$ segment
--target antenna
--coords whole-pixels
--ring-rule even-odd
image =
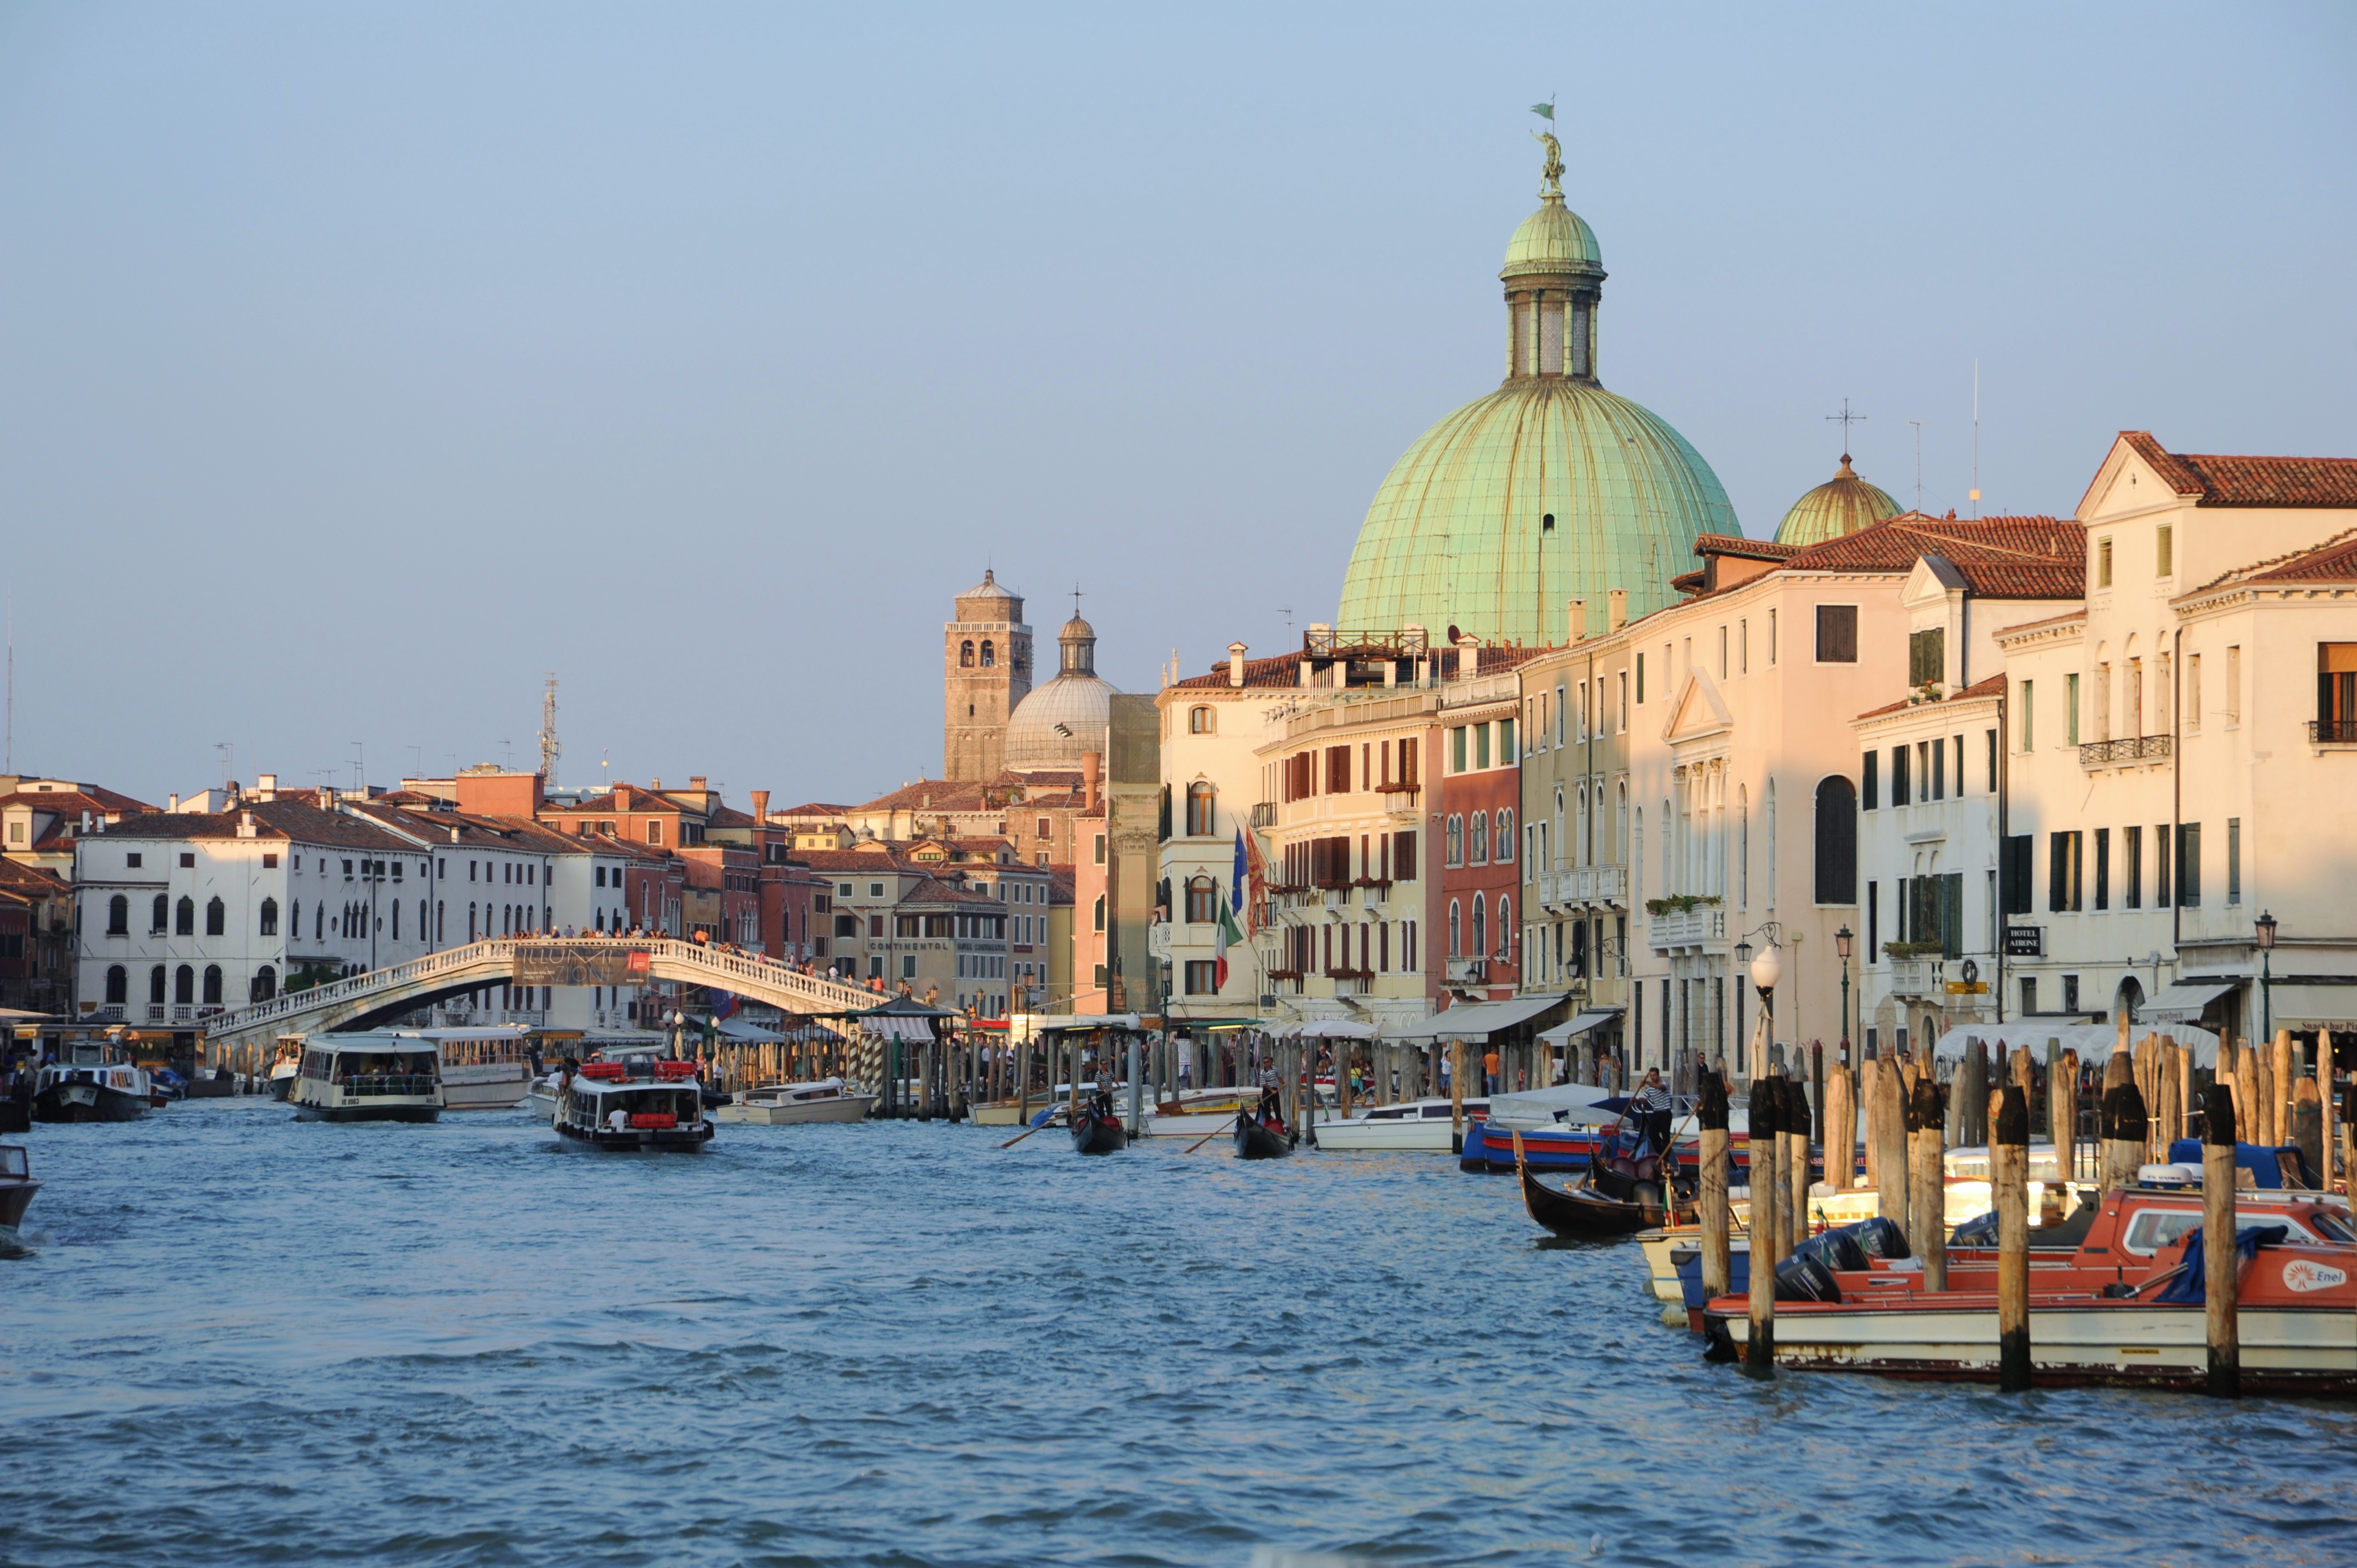
[[[1849,400],[1846,397],[1843,402],[1842,410],[1838,414],[1824,416],[1828,422],[1838,422],[1843,427],[1844,462],[1849,461],[1849,428],[1853,424],[1865,422],[1868,416],[1852,413],[1849,406]]]
[[[1921,443],[1922,421],[1911,420],[1907,422],[1914,431],[1915,446],[1915,467],[1916,471],[1915,489],[1915,510],[1920,513],[1922,508]]]
[[[355,739],[351,744],[356,751],[352,765],[354,770],[355,790],[364,798],[366,794],[365,775],[365,754],[363,742]]]
[[[1278,613],[1285,617],[1287,629],[1286,646],[1289,648],[1292,644],[1293,607],[1279,607]]]
[[[1978,518],[1982,494],[1978,479],[1978,467],[1980,424],[1980,366],[1976,357],[1974,362],[1972,481],[1968,498],[1974,508],[1974,517]]]
[[[221,756],[221,775],[224,789],[229,782],[233,766],[233,743],[222,742],[214,744],[215,748]]]
[[[5,769],[13,774],[13,700],[14,693],[13,589],[6,600],[6,691],[5,757]]]
[[[561,755],[561,746],[556,734],[557,692],[557,676],[552,671],[547,673],[543,709],[542,725],[538,737],[542,776],[545,784],[554,785],[556,775],[555,765]]]

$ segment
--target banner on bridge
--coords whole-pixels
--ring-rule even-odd
[[[520,945],[513,959],[513,983],[551,986],[645,985],[651,975],[650,955],[645,950],[587,948],[574,945]]]

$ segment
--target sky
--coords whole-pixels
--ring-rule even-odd
[[[1926,508],[1971,514],[1977,365],[1980,510],[2071,514],[2117,429],[2190,451],[2356,455],[2357,12],[2342,5],[868,7],[705,5],[118,5],[0,3],[0,533],[15,654],[9,762],[156,800],[234,779],[348,784],[533,758],[544,679],[559,678],[560,784],[705,775],[730,796],[856,802],[941,769],[941,623],[986,566],[1024,595],[1044,655],[1078,585],[1110,681],[1150,693],[1171,652],[1200,674],[1235,639],[1274,653],[1332,614],[1357,527],[1385,472],[1419,433],[1501,375],[1501,252],[1539,187],[1533,102],[1558,102],[1567,199],[1600,237],[1602,381],[1677,426],[1708,460],[1754,536],[1835,467],[1847,398],[1858,469],[1907,503]]]

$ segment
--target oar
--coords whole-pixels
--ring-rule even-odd
[[[1039,1122],[1018,1135],[998,1146],[1003,1150],[1014,1146],[1038,1132],[1052,1125],[1053,1108],[1051,1107]]]
[[[1190,1154],[1223,1132],[1232,1130],[1242,1114],[1240,1111],[1235,1116],[1232,1116],[1229,1122],[1189,1145],[1182,1154]]]

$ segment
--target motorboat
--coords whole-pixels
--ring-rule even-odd
[[[22,1145],[0,1144],[0,1232],[12,1237],[17,1232],[29,1204],[42,1185],[30,1176],[28,1150]]]
[[[300,1073],[304,1036],[283,1036],[275,1042],[274,1058],[266,1076],[271,1099],[283,1102],[289,1099],[295,1081]]]
[[[1246,1160],[1267,1160],[1286,1157],[1293,1152],[1296,1139],[1273,1112],[1265,1121],[1254,1111],[1247,1110],[1237,1113],[1234,1119],[1237,1157]]]
[[[1460,1169],[1474,1173],[1508,1174],[1519,1168],[1512,1136],[1519,1131],[1524,1138],[1522,1162],[1543,1169],[1578,1170],[1587,1168],[1629,1107],[1630,1097],[1582,1085],[1566,1085],[1543,1090],[1493,1097],[1491,1113],[1476,1122],[1469,1118],[1459,1159]],[[1695,1102],[1690,1095],[1675,1099],[1671,1136],[1676,1159],[1691,1172],[1697,1157]],[[1738,1170],[1748,1165],[1748,1105],[1739,1099],[1729,1104],[1729,1148]]]
[[[1181,1090],[1177,1096],[1149,1107],[1142,1119],[1139,1137],[1173,1137],[1197,1140],[1230,1130],[1237,1114],[1258,1104],[1259,1089],[1250,1086]]]
[[[1460,1121],[1448,1098],[1435,1098],[1366,1108],[1349,1117],[1318,1122],[1314,1132],[1319,1149],[1331,1152],[1416,1152],[1448,1154],[1453,1150],[1452,1135],[1458,1127],[1469,1128],[1490,1113],[1489,1101],[1466,1101]]]
[[[436,1043],[414,1031],[379,1030],[311,1036],[306,1040],[298,1072],[287,1097],[298,1119],[344,1122],[382,1121],[429,1122],[437,1121],[445,1103],[438,1078],[439,1053]]]
[[[452,1111],[510,1110],[524,1102],[531,1091],[533,1076],[528,1033],[522,1026],[508,1026],[442,1028],[421,1031],[421,1036],[436,1043],[446,1109]]]
[[[1083,1155],[1103,1155],[1119,1151],[1126,1147],[1126,1134],[1119,1117],[1105,1104],[1085,1101],[1070,1119],[1071,1133],[1075,1151]]]
[[[703,1095],[694,1061],[663,1058],[651,1049],[591,1060],[565,1077],[552,1121],[560,1136],[594,1147],[612,1151],[692,1151],[703,1149],[715,1135],[715,1123],[704,1112]]]
[[[822,1080],[771,1085],[743,1092],[735,1099],[712,1110],[715,1122],[778,1125],[824,1122],[855,1122],[868,1117],[877,1097],[854,1092],[842,1078],[833,1077]]]
[[[119,1047],[94,1040],[72,1044],[68,1060],[45,1064],[38,1071],[33,1100],[33,1119],[51,1122],[130,1122],[144,1116],[153,1108],[152,1088],[148,1072],[124,1058]]]
[[[2199,1385],[2206,1369],[2206,1335],[2201,1294],[2202,1212],[2198,1187],[2138,1185],[2082,1207],[2029,1254],[2029,1293],[2033,1376],[2042,1381]],[[1985,1224],[1960,1230],[1948,1250],[1947,1290],[1926,1291],[1920,1262],[1902,1257],[1846,1257],[1842,1240],[1855,1227],[1825,1233],[1779,1265],[1775,1335],[1779,1365],[1975,1380],[1996,1377],[1997,1359],[1995,1228]],[[2340,1393],[2356,1392],[2357,1234],[2345,1208],[2313,1192],[2244,1193],[2237,1193],[2236,1230],[2244,1257],[2237,1294],[2244,1383],[2255,1390]],[[1706,1304],[1702,1321],[1716,1359],[1741,1355],[1749,1336],[1748,1297],[1731,1294]]]

